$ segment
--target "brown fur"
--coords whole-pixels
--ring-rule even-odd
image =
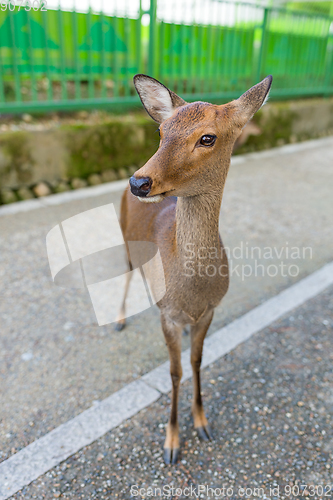
[[[210,432],[204,412],[200,392],[200,366],[204,339],[213,316],[214,309],[227,292],[229,281],[227,259],[218,230],[221,201],[233,147],[245,124],[259,108],[268,92],[271,80],[267,79],[251,89],[236,101],[220,106],[202,102],[188,104],[170,92],[169,117],[164,100],[162,112],[156,104],[159,98],[159,82],[139,74],[136,84],[140,96],[147,110],[156,121],[160,121],[163,113],[164,119],[160,127],[161,142],[158,150],[144,166],[135,173],[135,178],[148,177],[153,181],[148,198],[159,195],[164,199],[159,203],[144,204],[132,195],[129,188],[124,193],[121,206],[121,227],[126,241],[149,241],[155,243],[159,248],[163,264],[166,284],[166,294],[158,304],[161,312],[161,321],[170,357],[170,369],[173,389],[171,414],[165,444],[165,461],[169,463],[177,460],[179,444],[177,412],[178,394],[181,377],[181,334],[185,325],[191,325],[191,362],[193,370],[194,395],[192,409],[195,427],[203,439],[210,438]],[[188,245],[195,254],[193,267],[213,265],[217,269],[222,266],[224,277],[218,273],[213,277],[196,273],[191,277],[185,266],[189,256]],[[214,147],[201,146],[199,142],[201,137],[208,134],[217,136]],[[200,259],[197,252],[204,247],[216,249],[217,256],[205,254]],[[163,86],[162,93],[167,94]],[[153,93],[151,102],[149,96]]]

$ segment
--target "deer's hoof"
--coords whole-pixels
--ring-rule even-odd
[[[204,426],[196,428],[197,433],[199,438],[204,441],[208,441],[213,439],[213,437],[211,429],[207,424],[206,426]]]
[[[164,448],[163,458],[165,463],[165,464],[169,465],[170,464],[176,464],[178,460],[179,456],[179,448],[172,448],[174,449],[168,448]]]
[[[119,323],[115,323],[114,328],[115,331],[120,331],[124,329],[125,327],[125,323],[117,322]]]

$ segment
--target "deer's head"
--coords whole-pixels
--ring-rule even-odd
[[[159,124],[160,142],[157,152],[130,179],[131,192],[143,202],[158,202],[170,195],[187,197],[209,192],[226,177],[234,143],[245,125],[266,101],[273,77],[269,76],[246,92],[238,99],[223,105],[216,105],[204,102],[187,103],[180,97],[156,80],[148,76],[139,74],[134,77],[134,84],[147,113]]]

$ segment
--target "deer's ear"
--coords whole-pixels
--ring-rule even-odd
[[[263,80],[259,83],[251,88],[240,97],[232,103],[235,110],[235,118],[240,126],[244,127],[245,125],[253,116],[265,103],[267,101],[272,82],[272,76],[270,75]]]
[[[161,123],[171,116],[176,108],[185,105],[186,103],[183,99],[153,78],[142,74],[138,74],[134,76],[134,84],[143,105],[148,113],[157,123]]]

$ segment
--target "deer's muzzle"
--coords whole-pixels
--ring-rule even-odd
[[[130,179],[129,181],[132,194],[139,197],[146,197],[149,193],[151,190],[152,183],[152,179],[149,177],[135,178],[134,174]]]

